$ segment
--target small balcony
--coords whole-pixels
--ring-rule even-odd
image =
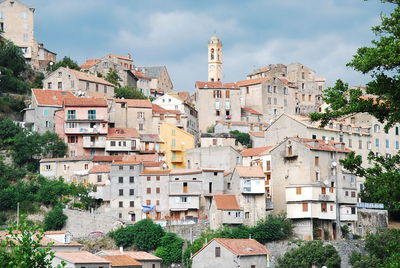
[[[319,200],[324,201],[334,201],[334,199],[332,195],[322,194],[319,195]]]
[[[183,162],[183,156],[174,156],[176,157],[172,157],[171,162],[174,163],[179,163]]]

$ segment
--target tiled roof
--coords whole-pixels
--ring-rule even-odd
[[[135,164],[139,164],[142,162],[138,161],[115,161],[117,162],[113,162],[112,165],[126,165]]]
[[[140,72],[136,71],[135,71],[133,72],[132,72],[136,77],[140,79],[151,80],[151,78],[147,76]]]
[[[140,134],[140,140],[144,142],[153,142],[157,143],[164,142],[161,139],[158,134]]]
[[[217,238],[212,239],[216,241],[225,247],[227,249],[236,255],[241,256],[263,255],[267,255],[268,253],[267,249],[260,243],[257,241],[253,239],[235,239]]]
[[[105,156],[107,155],[102,156],[100,155],[97,155],[93,156],[93,162],[109,162],[118,161],[122,161],[122,160],[124,156],[120,155],[113,155]]]
[[[202,170],[200,169],[172,169],[170,173],[172,175],[178,175],[193,174],[197,174],[202,173]]]
[[[256,156],[262,155],[266,154],[270,152],[270,150],[274,148],[274,146],[267,146],[263,147],[249,148],[242,151],[241,154],[243,157]]]
[[[122,253],[118,250],[103,250],[102,253],[112,255],[119,255],[124,254],[122,255],[127,255],[137,260],[142,261],[148,260],[149,262],[150,260],[157,261],[161,261],[162,259],[151,254],[147,252],[143,251],[123,251]]]
[[[216,204],[217,209],[222,210],[240,210],[240,208],[235,195],[230,195],[227,194],[223,195],[214,195],[214,199]]]
[[[113,57],[124,60],[128,61],[132,61],[132,58],[130,57],[123,56],[116,54],[108,54],[108,57]]]
[[[153,113],[164,114],[180,114],[180,111],[176,110],[169,110],[165,109],[162,107],[158,105],[153,103],[152,106]]]
[[[84,72],[76,71],[78,70],[67,69],[75,75],[78,80],[82,80],[96,83],[110,86],[115,87],[113,84],[103,79],[93,75]]]
[[[32,94],[36,100],[39,106],[40,105],[62,106],[63,102],[66,98],[75,98],[75,96],[69,91],[48,90],[40,89],[32,89]]]
[[[89,171],[90,174],[97,173],[110,173],[111,167],[110,165],[94,165]]]
[[[56,162],[73,161],[90,161],[95,157],[93,156],[74,156],[76,157],[72,157],[56,158],[44,158],[39,161],[41,162]]]
[[[55,256],[72,263],[76,264],[97,263],[102,263],[106,264],[110,263],[110,262],[98,256],[86,251],[76,251],[74,252],[57,252],[56,251]]]
[[[333,140],[324,141],[326,140],[312,139],[299,138],[295,138],[293,139],[297,139],[307,147],[313,150],[330,151],[341,152],[346,153],[351,152],[351,150],[345,147],[345,143],[341,142],[331,141]]]
[[[160,167],[165,163],[162,161],[147,161],[143,163],[143,166],[146,167]]]
[[[233,83],[222,84],[221,82],[209,82],[195,81],[197,82],[195,84],[197,88],[202,89],[208,89],[206,88],[215,89],[238,89],[238,87]]]
[[[226,176],[230,175],[231,174],[233,173],[229,171],[224,171],[223,175]]]
[[[140,138],[140,136],[136,129],[134,128],[108,128],[108,133],[107,138]]]
[[[99,62],[101,61],[98,59],[87,59],[80,67],[80,68],[85,70],[90,68]]]
[[[164,66],[147,66],[145,67],[138,67],[139,72],[140,71],[149,77],[154,78],[158,78],[158,77],[164,68],[167,68]]]
[[[263,114],[249,107],[244,107],[240,109],[243,109],[241,110],[252,114],[262,115]]]
[[[190,94],[189,92],[179,92],[177,93],[179,98],[183,101],[189,100]]]
[[[170,174],[170,170],[164,169],[144,169],[141,173],[141,174],[146,175],[166,175]]]
[[[263,83],[271,79],[273,77],[271,76],[267,76],[269,77],[264,77],[260,78],[250,79],[241,81],[237,81],[236,83],[239,87],[248,86],[252,85],[259,84]]]
[[[66,98],[64,101],[64,105],[67,107],[108,107],[107,102],[105,99],[99,98]]]
[[[101,256],[105,259],[111,262],[111,266],[114,267],[122,267],[129,266],[129,267],[133,266],[142,267],[142,263],[141,263],[135,259],[127,255],[114,255],[112,256]]]
[[[249,134],[256,137],[264,137],[264,132],[254,132],[250,131]]]
[[[265,177],[265,176],[261,167],[259,166],[251,166],[253,167],[247,166],[236,166],[235,170],[236,169],[237,170],[240,177],[253,177],[260,178]]]
[[[144,154],[140,155],[127,155],[123,156],[123,161],[131,161],[148,162],[153,162],[157,161],[158,157],[157,154]]]
[[[115,101],[118,103],[125,103],[129,106],[127,107],[140,108],[152,108],[152,104],[150,100],[148,99],[116,99]]]

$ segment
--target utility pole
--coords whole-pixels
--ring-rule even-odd
[[[17,230],[19,227],[19,202],[17,202]]]

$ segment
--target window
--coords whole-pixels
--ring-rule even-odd
[[[188,191],[188,186],[187,182],[184,182],[183,185],[183,193],[187,193]]]
[[[68,110],[67,115],[68,120],[71,120],[76,119],[76,110]]]
[[[123,177],[119,177],[118,179],[118,183],[123,183]],[[122,167],[121,165],[120,167]]]
[[[267,100],[269,105],[270,103],[271,105],[271,98],[269,96]]]
[[[351,207],[351,214],[354,214],[352,215],[356,214],[356,207]]]
[[[352,198],[356,197],[356,192],[352,191],[351,193],[351,197],[354,197]]]
[[[321,194],[326,194],[326,187],[321,187]]]
[[[97,175],[97,182],[102,182],[102,175]]]
[[[315,166],[318,166],[319,164],[319,156],[315,156],[315,160],[314,163],[315,161]]]
[[[134,207],[134,201],[130,201],[130,207]]]
[[[129,195],[132,195],[130,196],[134,195],[134,189],[129,189]]]
[[[271,86],[269,84],[267,87],[267,90],[270,94],[272,91]]]
[[[321,212],[327,212],[327,203],[321,203]]]
[[[78,137],[76,136],[68,136],[68,143],[77,143],[78,141]]]
[[[52,82],[48,82],[48,89],[52,89]]]
[[[362,140],[359,140],[359,149],[362,149]]]
[[[285,86],[283,89],[284,96],[285,95],[287,95],[288,94],[288,90]]]
[[[58,82],[58,89],[62,89],[62,82]]]
[[[250,212],[245,212],[245,218],[248,219],[249,219],[250,214],[248,213]]]
[[[399,135],[399,127],[395,127],[395,135]]]
[[[349,196],[349,192],[347,191],[345,191],[345,195],[346,197]]]
[[[302,210],[303,212],[307,212],[308,210],[308,203],[303,203],[302,206]]]
[[[139,119],[143,119],[144,117],[144,112],[138,112],[137,115],[138,120]]]
[[[108,86],[104,85],[104,93],[107,93],[107,87]]]
[[[129,177],[129,182],[132,183],[134,183],[134,177],[132,176]]]
[[[320,173],[318,171],[315,173],[316,179],[316,181],[319,181],[320,179]]]
[[[226,97],[227,99],[230,98],[230,91],[228,90],[226,90]]]
[[[376,138],[375,141],[375,146],[378,147],[380,146],[380,142],[378,138]]]
[[[160,181],[160,176],[156,176],[156,180],[159,181]]]
[[[372,149],[372,144],[369,140],[367,143],[367,149],[370,150]]]
[[[159,194],[160,194],[160,187],[157,187],[156,189],[156,193]]]
[[[156,200],[156,205],[159,206],[160,204],[160,200]]]
[[[142,123],[139,123],[139,130],[144,130],[144,127]]]
[[[374,131],[375,133],[379,133],[380,131],[380,126],[377,124],[375,124],[374,127]]]
[[[296,195],[301,195],[302,191],[302,188],[300,187],[296,187]]]
[[[110,144],[111,147],[115,147],[116,145],[116,141],[111,141]]]
[[[147,188],[146,191],[147,194],[151,194],[151,188]]]
[[[219,247],[215,247],[215,257],[220,257],[221,255],[221,248]]]
[[[385,141],[386,148],[389,148],[389,140],[387,138]]]
[[[88,110],[88,119],[91,120],[95,120],[96,118],[96,110]]]
[[[89,84],[90,86],[89,82],[86,82],[86,90],[89,90]]]
[[[119,207],[123,207],[123,201],[119,201]]]
[[[119,189],[119,196],[123,196],[123,189]]]
[[[352,148],[352,139],[350,139],[349,138],[348,143],[349,148]]]
[[[399,141],[396,141],[395,143],[396,145],[395,144],[396,149],[399,149]]]
[[[146,205],[150,206],[151,204],[151,200],[146,200]]]
[[[134,170],[134,165],[130,165],[129,168],[130,170]],[[123,144],[126,145],[126,143]]]
[[[271,161],[269,160],[267,161],[266,162],[266,169],[269,170],[271,169]]]
[[[309,99],[307,100],[311,101],[312,99],[312,95],[309,95]]]
[[[87,170],[89,166],[88,164],[84,164],[84,169]]]

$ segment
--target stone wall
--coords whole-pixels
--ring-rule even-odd
[[[330,244],[334,246],[338,252],[341,258],[341,267],[350,267],[349,260],[350,255],[352,251],[360,252],[364,253],[365,251],[364,246],[366,241],[360,240],[343,240],[339,241],[324,241],[324,244]],[[275,267],[277,264],[277,260],[281,257],[288,251],[293,248],[299,247],[294,243],[287,241],[281,241],[277,242],[266,243],[266,247],[270,253],[271,267]]]
[[[173,232],[177,234],[180,237],[191,242],[199,238],[201,233],[206,231],[209,229],[209,225],[208,221],[198,221],[200,222],[194,224],[174,225],[168,225],[163,228],[167,232]]]
[[[361,236],[364,237],[369,233],[374,233],[380,228],[387,228],[388,226],[388,214],[387,210],[374,209],[358,208],[358,220],[357,224],[358,228],[356,233]]]

